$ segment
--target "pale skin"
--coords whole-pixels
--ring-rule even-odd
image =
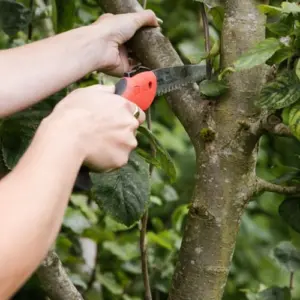
[[[9,299],[20,288],[36,269],[53,243],[60,229],[63,217],[78,171],[83,163],[91,165],[96,169],[107,170],[121,167],[127,163],[130,153],[137,145],[135,132],[139,125],[145,121],[145,114],[141,111],[138,119],[134,118],[135,105],[123,98],[114,94],[114,87],[105,87],[99,85],[77,90],[71,93],[57,105],[52,113],[42,121],[29,147],[14,169],[0,181],[0,234],[1,238],[0,255],[0,300]],[[155,15],[150,11],[144,11],[139,13],[122,15],[104,15],[95,24],[77,29],[22,47],[0,51],[0,76],[2,84],[0,88],[0,117],[7,116],[31,106],[79,79],[91,71],[98,70],[120,75],[129,70],[128,58],[123,44],[133,36],[138,29],[144,26],[158,26]]]

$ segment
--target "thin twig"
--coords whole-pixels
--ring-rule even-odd
[[[299,193],[300,193],[300,185],[292,186],[283,186],[271,183],[267,181],[257,178],[257,182],[256,193],[267,192],[272,192],[280,194],[284,194],[293,195]]]
[[[293,290],[294,276],[294,272],[291,272],[290,275],[290,283],[289,287],[291,291]]]
[[[145,292],[145,300],[152,300],[151,288],[149,276],[148,262],[147,249],[147,241],[146,237],[147,231],[148,215],[148,211],[147,209],[141,220],[140,237],[140,247],[141,257],[142,271],[144,284]],[[151,110],[149,109],[146,113],[147,126],[150,131],[152,130],[151,114]],[[151,163],[149,166],[149,171],[150,179],[153,171],[153,166]],[[156,152],[154,147],[151,143],[151,151],[153,156],[155,156]]]
[[[33,28],[33,24],[34,8],[34,0],[30,0],[29,6],[31,14],[31,18],[30,22],[28,26],[28,41],[31,41],[32,40]]]
[[[143,8],[146,9],[147,5],[147,0],[143,0]]]
[[[205,8],[205,4],[201,2],[200,3],[200,8],[201,16],[203,24],[204,32],[205,43],[205,47],[207,54],[209,54],[211,46],[210,45],[210,41],[209,24]],[[210,58],[207,58],[206,61],[206,66],[207,78],[210,79],[212,75],[212,63]]]

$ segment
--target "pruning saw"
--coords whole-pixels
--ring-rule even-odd
[[[121,95],[123,97],[139,106],[139,108],[145,111],[150,107],[155,97],[172,91],[177,90],[190,83],[201,82],[206,78],[206,67],[202,65],[182,65],[184,66],[179,66],[163,68],[152,70],[142,66],[138,66],[131,71],[125,73],[123,78],[115,85],[115,94]]]
[[[136,104],[141,110],[146,111],[151,106],[156,96],[162,95],[172,91],[180,89],[184,86],[191,83],[200,82],[206,79],[206,67],[202,65],[182,65],[184,66],[179,66],[163,68],[152,70],[143,66],[138,66],[129,72],[126,72],[121,80],[116,83],[115,88],[115,93]],[[83,165],[80,170],[73,190],[76,191],[88,191],[91,187],[92,184],[89,175],[89,169]]]

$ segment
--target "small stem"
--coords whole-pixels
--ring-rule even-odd
[[[205,4],[201,2],[200,3],[200,8],[201,16],[203,24],[205,41],[205,47],[207,54],[210,52],[210,47],[211,49],[210,43],[209,24],[207,16],[205,9]],[[210,79],[212,75],[212,63],[210,58],[207,58],[206,62],[207,78]]]
[[[289,287],[291,291],[293,290],[294,276],[294,272],[291,272],[290,275],[290,286]]]
[[[148,215],[148,211],[147,209],[141,220],[140,239],[140,247],[142,266],[142,271],[145,290],[145,300],[152,300],[151,288],[150,284],[149,273],[148,265],[147,248],[147,242],[146,237],[147,231]],[[147,126],[150,131],[152,128],[151,116],[151,112],[150,109],[146,112],[146,116]],[[149,171],[150,179],[153,171],[153,166],[151,163],[149,166]],[[154,155],[155,157],[156,152],[154,147],[151,143],[151,149],[152,155]]]
[[[143,278],[145,290],[145,300],[152,300],[151,289],[149,277],[148,263],[147,250],[147,242],[146,238],[147,230],[148,215],[148,211],[147,209],[141,220],[140,239],[140,248],[141,254],[142,270]]]
[[[143,8],[146,9],[147,5],[147,0],[143,0]]]
[[[28,41],[31,41],[32,39],[33,28],[33,24],[34,8],[34,0],[30,0],[29,6],[31,14],[31,18],[30,22],[28,26]]]

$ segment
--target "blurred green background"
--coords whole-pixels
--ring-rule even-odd
[[[64,223],[57,241],[57,250],[73,281],[88,300],[143,300],[143,286],[140,268],[139,249],[138,241],[139,237],[138,225],[128,229],[114,221],[93,204],[91,198],[74,194],[65,215]],[[177,180],[173,185],[169,184],[164,174],[155,170],[153,176],[151,190],[151,200],[148,232],[150,275],[154,300],[166,300],[180,245],[189,200],[193,191],[195,164],[195,154],[189,138],[163,98],[159,97],[153,106],[153,132],[168,150],[176,163],[178,174]],[[280,241],[291,240],[296,246],[300,245],[300,235],[291,229],[278,215],[278,207],[285,197],[270,193],[265,193],[250,203],[243,217],[224,297],[224,300],[247,300],[247,291],[257,292],[261,288],[277,285],[282,287],[289,285],[289,273],[272,259],[272,250]],[[170,40],[185,62],[197,63],[205,55],[203,32],[198,2],[190,0],[148,0],[148,7],[154,10],[159,18],[163,20],[163,32]],[[89,24],[97,19],[102,12],[96,0],[76,0],[74,7],[71,0],[69,10],[61,11],[57,8],[59,24],[53,24],[53,1],[37,0],[34,4],[34,21],[32,25],[32,40],[37,40],[45,37],[53,31],[63,31],[71,27],[76,27]],[[257,174],[267,180],[281,180],[283,175],[292,174],[295,179],[300,169],[300,144],[293,138],[285,138],[266,135],[261,138]],[[13,299],[46,299],[34,275]],[[28,42],[28,31],[9,34],[0,33],[0,49],[14,47]],[[90,73],[73,87],[98,83],[98,76]],[[293,300],[300,300],[300,277],[295,274]],[[212,41],[219,38],[218,29],[211,26]],[[100,75],[104,84],[114,82],[116,78]],[[64,95],[65,90],[48,100],[56,102]],[[31,0],[18,1],[29,7]],[[273,2],[274,6],[282,1]]]

